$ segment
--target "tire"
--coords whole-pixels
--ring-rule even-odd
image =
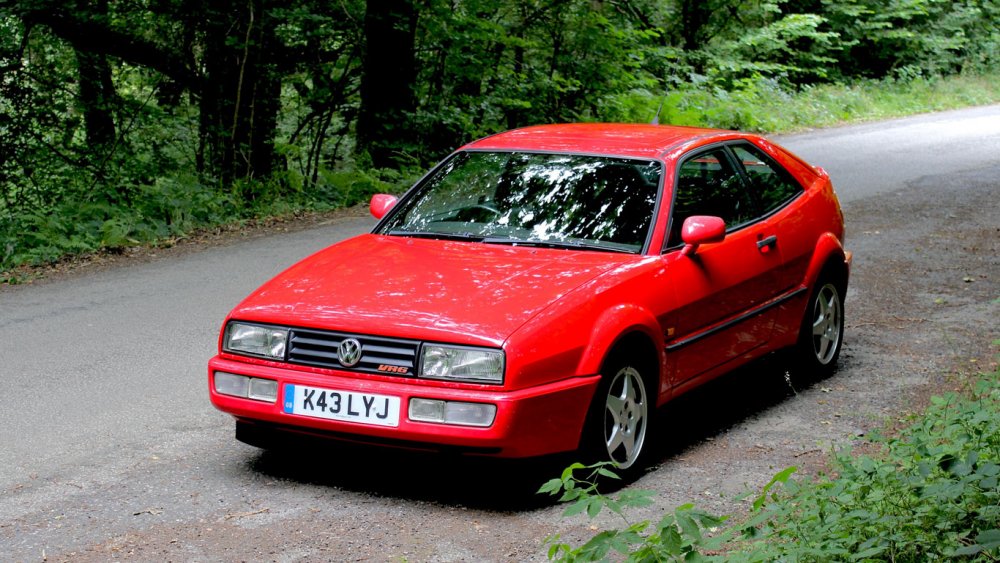
[[[832,374],[839,357],[843,341],[844,325],[844,298],[843,286],[835,282],[828,275],[820,278],[810,296],[802,322],[796,352],[798,368],[806,375],[816,377],[825,377]]]
[[[634,362],[613,359],[608,362],[590,410],[588,423],[585,428],[585,453],[588,461],[594,462],[611,461],[621,473],[631,474],[639,470],[648,456],[642,455],[647,451],[655,406],[654,394],[649,391],[648,375],[643,375],[641,365]]]

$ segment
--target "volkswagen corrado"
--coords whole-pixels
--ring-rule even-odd
[[[218,353],[208,364],[211,403],[235,418],[237,440],[268,448],[290,433],[407,448],[446,450],[486,456],[525,457],[578,450],[590,460],[610,460],[623,469],[639,467],[650,450],[657,410],[679,395],[762,355],[785,350],[799,369],[821,375],[832,370],[841,349],[851,253],[844,249],[843,217],[828,174],[760,136],[730,131],[650,125],[573,124],[529,127],[491,136],[464,146],[435,167],[402,196],[374,195],[369,210],[379,222],[370,233],[339,242],[297,263],[252,293],[230,313],[221,330]]]

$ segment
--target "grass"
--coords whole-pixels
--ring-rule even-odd
[[[865,82],[847,86],[827,85],[808,88],[776,105],[763,99],[759,110],[775,116],[768,131],[792,132],[806,128],[828,127],[853,122],[881,120],[929,112],[1000,103],[1000,74],[979,76],[958,76],[936,79],[917,79],[906,82],[889,81]]]
[[[684,87],[661,96],[645,91],[628,92],[610,100],[610,118],[617,121],[646,122],[659,110],[659,122],[679,125],[700,126],[768,133],[786,133],[858,122],[888,119],[929,112],[1000,103],[1000,74],[960,75],[936,78],[916,78],[905,81],[893,80],[865,81],[844,85],[835,84],[806,87],[791,93],[776,81],[763,78],[743,81],[732,92],[703,87]]]

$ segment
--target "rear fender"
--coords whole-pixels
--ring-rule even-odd
[[[828,264],[837,264],[838,268],[842,266],[843,280],[846,284],[849,274],[851,259],[850,253],[845,251],[840,240],[833,233],[824,233],[818,240],[805,276],[803,281],[804,287],[810,288],[814,286]]]

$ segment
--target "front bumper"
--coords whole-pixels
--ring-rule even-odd
[[[485,385],[467,386],[412,379],[397,381],[306,371],[290,368],[241,362],[217,356],[209,360],[208,377],[210,398],[215,407],[241,420],[262,423],[268,426],[323,436],[402,447],[454,449],[502,457],[531,457],[574,450],[578,447],[583,424],[600,376],[574,377],[548,384],[514,391],[494,390]],[[303,385],[336,390],[395,396],[402,400],[398,427],[382,427],[352,422],[322,419],[285,413],[283,408],[285,384]],[[461,426],[410,420],[407,415],[410,398],[419,398],[495,404],[498,409],[493,424],[488,427]],[[214,378],[217,371],[278,381],[279,393],[275,404],[219,394],[215,390]]]

